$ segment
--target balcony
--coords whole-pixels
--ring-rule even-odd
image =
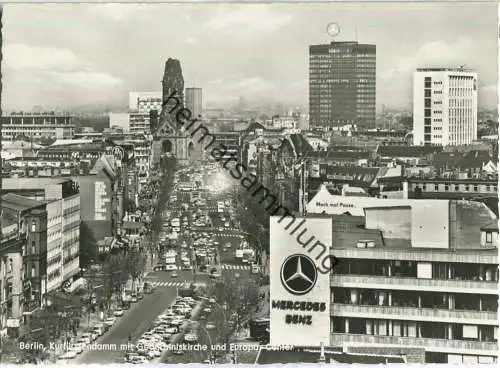
[[[439,339],[410,337],[361,335],[336,333],[332,333],[330,339],[331,346],[346,346],[401,347],[423,348],[428,352],[435,352],[457,354],[477,355],[488,356],[496,356],[498,353],[498,343],[494,342],[467,341]]]
[[[497,325],[497,312],[457,310],[452,310],[424,308],[389,306],[343,304],[335,303],[331,305],[331,315],[342,317],[350,317],[374,319],[397,320],[434,322],[455,323],[460,323],[480,325]]]
[[[498,283],[494,282],[480,281],[450,280],[439,280],[380,276],[350,275],[343,275],[337,274],[331,276],[331,287],[342,287],[375,289],[388,290],[430,291],[437,291],[445,293],[472,293],[488,295],[498,295]]]
[[[494,249],[490,251],[480,250],[482,251],[466,250],[460,250],[456,252],[451,252],[447,249],[443,250],[433,249],[431,253],[428,249],[409,249],[402,252],[401,249],[388,249],[380,248],[362,249],[358,248],[340,249],[332,248],[332,254],[339,258],[354,259],[366,259],[393,260],[397,259],[403,261],[441,262],[450,263],[488,264],[498,264],[498,258],[497,251]]]

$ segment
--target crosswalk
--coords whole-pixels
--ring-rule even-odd
[[[238,234],[230,233],[221,233],[217,234],[218,237],[225,238],[240,238],[242,237]]]
[[[237,265],[227,264],[223,264],[221,265],[222,269],[229,270],[250,270],[251,268],[251,266],[247,265]]]
[[[179,281],[159,280],[148,280],[148,283],[153,287],[173,287],[177,288],[179,287],[188,285],[189,287],[190,282],[183,281]],[[206,286],[206,282],[195,282],[194,285],[197,286]]]
[[[154,287],[180,287],[186,284],[184,283],[186,282],[173,281],[169,281],[164,280],[160,281],[149,281],[150,285]]]

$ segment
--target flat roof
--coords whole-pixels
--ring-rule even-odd
[[[417,68],[417,72],[442,72],[446,71],[457,72],[475,72],[475,70],[470,68],[454,67],[431,67],[427,68]]]
[[[2,207],[10,208],[14,210],[21,211],[32,208],[38,207],[44,204],[42,202],[16,194],[12,193],[9,193],[2,195]],[[4,181],[5,183],[5,178]]]
[[[54,184],[60,184],[72,180],[68,178],[54,177],[47,178],[39,177],[19,177],[15,178],[4,178],[2,181],[2,190],[23,189],[30,190],[35,189],[44,190],[46,186]]]

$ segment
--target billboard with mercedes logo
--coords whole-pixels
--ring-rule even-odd
[[[311,217],[295,218],[289,217],[271,216],[270,221],[270,308],[270,345],[320,346],[322,342],[328,346],[330,338],[330,275],[321,271],[325,254],[320,250],[330,251],[332,239],[332,219],[323,217],[319,218]]]

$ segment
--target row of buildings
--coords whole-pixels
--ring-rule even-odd
[[[15,334],[19,327],[41,308],[61,297],[61,291],[70,289],[80,281],[81,271],[93,263],[98,263],[101,257],[115,248],[120,248],[138,240],[150,219],[147,214],[153,207],[147,199],[154,171],[149,165],[150,150],[144,153],[144,147],[150,147],[150,142],[143,138],[111,135],[97,139],[71,139],[57,140],[50,146],[33,146],[30,141],[20,150],[7,145],[2,153],[1,221],[2,233],[0,253],[1,332]],[[145,210],[137,214],[141,208]]]

